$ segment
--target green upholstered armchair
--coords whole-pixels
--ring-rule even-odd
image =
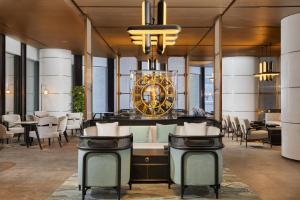
[[[78,171],[79,187],[82,191],[82,199],[85,199],[86,191],[92,187],[109,187],[116,188],[118,195],[118,199],[120,199],[121,191],[121,185],[129,184],[131,188],[130,177],[130,170],[132,151],[132,144],[133,138],[131,134],[126,136],[117,136],[113,137],[109,136],[81,136],[78,148]]]
[[[223,135],[211,136],[195,136],[177,135],[169,134],[170,158],[170,174],[169,187],[172,181],[176,184],[181,185],[181,198],[183,198],[185,188],[189,186],[212,186],[214,189],[216,194],[216,198],[218,198],[218,193],[220,188],[220,184],[222,181],[223,167],[222,150],[223,146],[222,139]]]

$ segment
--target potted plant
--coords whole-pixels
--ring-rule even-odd
[[[73,112],[79,112],[83,113],[84,111],[84,87],[82,86],[74,86],[72,90],[72,106]]]

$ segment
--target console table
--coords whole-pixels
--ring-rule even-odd
[[[169,172],[168,159],[168,151],[161,149],[135,149],[137,150],[133,150],[132,162],[132,166],[131,173],[132,183],[141,183],[163,182],[167,183],[168,181],[169,175],[168,177]]]

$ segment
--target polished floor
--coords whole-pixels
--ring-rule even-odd
[[[42,152],[36,145],[28,149],[15,143],[7,145],[0,145],[0,199],[10,200],[33,199],[39,200],[46,199],[70,177],[76,172],[76,148],[77,140],[74,136],[69,144],[63,144],[63,148],[59,148],[57,141],[49,148],[46,141],[44,144],[44,149]],[[229,139],[225,138],[224,142],[226,146],[224,152],[225,167],[230,169],[235,174],[245,183],[249,185],[253,191],[259,195],[261,199],[272,200],[293,200],[300,199],[300,162],[292,161],[281,157],[280,152],[280,148],[276,147],[272,149],[267,145],[262,145],[257,143],[253,143],[246,149],[244,145],[240,146],[237,142],[233,142]]]

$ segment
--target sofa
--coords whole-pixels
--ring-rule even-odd
[[[168,137],[169,133],[180,135],[187,134],[205,136],[220,135],[220,129],[216,127],[212,126],[206,126],[206,122],[203,123],[186,123],[182,126],[176,126],[176,128],[170,126],[174,125],[166,125],[158,124],[155,126],[118,126],[115,134],[114,133],[107,135],[110,136],[118,135],[120,136],[129,135],[131,132],[133,135],[133,149],[164,149],[164,147],[168,145]],[[97,123],[97,126],[92,126],[84,129],[83,136],[99,136],[103,135],[99,128],[99,123]],[[185,127],[187,124],[191,124],[196,126],[194,128],[192,127],[186,131]],[[198,128],[196,124],[202,124],[202,131]],[[107,129],[111,131],[113,129]],[[113,123],[108,123],[111,124]]]

